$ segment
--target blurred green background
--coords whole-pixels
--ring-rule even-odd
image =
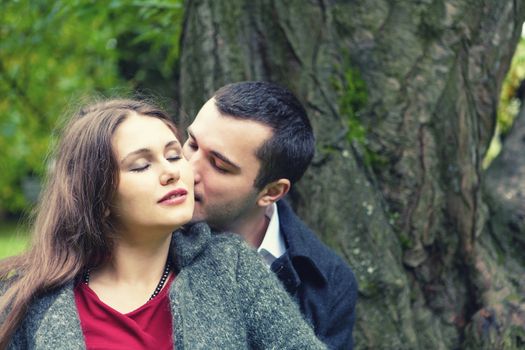
[[[98,1],[79,0],[63,1],[37,0],[7,0],[0,5],[0,235],[0,258],[15,254],[23,249],[28,239],[27,217],[38,197],[41,180],[46,170],[46,159],[54,140],[58,121],[84,97],[101,94],[105,96],[128,94],[139,90],[148,95],[162,96],[176,103],[178,80],[179,39],[182,31],[184,11],[182,0],[160,1],[132,1],[128,0]],[[510,128],[519,105],[516,97],[516,90],[525,76],[525,41],[522,37],[502,90],[496,135],[485,162],[486,166],[499,151],[500,140]]]
[[[76,0],[70,1],[30,0],[7,0],[0,3],[0,231],[0,258],[17,253],[23,248],[27,239],[27,217],[38,196],[41,181],[46,169],[46,158],[56,134],[57,122],[84,97],[99,95],[107,96],[127,94],[139,90],[148,95],[159,95],[172,99],[176,94],[179,40],[183,13],[182,1],[125,1],[121,0],[103,1]]]

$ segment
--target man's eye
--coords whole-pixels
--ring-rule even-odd
[[[190,148],[195,150],[196,149],[198,148],[197,144],[193,142],[189,142],[188,144]]]
[[[212,166],[220,173],[228,173],[228,170],[225,169],[219,166],[216,161],[212,161]]]

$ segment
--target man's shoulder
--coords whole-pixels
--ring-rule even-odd
[[[332,249],[323,242],[318,237],[293,211],[289,204],[282,200],[277,203],[279,214],[281,232],[288,246],[288,251],[292,259],[295,257],[305,257],[315,264],[315,267],[323,273],[327,279],[340,278],[342,277],[354,279],[354,275],[349,265]]]
[[[288,244],[287,253],[283,260],[290,258],[292,267],[300,278],[300,283],[296,294],[304,314],[313,324],[319,337],[331,348],[351,348],[352,340],[352,330],[355,318],[355,306],[357,301],[358,285],[354,273],[348,264],[333,250],[321,241],[317,235],[296,215],[288,204],[284,202],[278,202],[278,206],[281,232]],[[286,279],[282,281],[286,284]]]

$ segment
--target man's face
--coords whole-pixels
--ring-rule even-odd
[[[224,230],[231,229],[251,216],[257,207],[257,202],[259,190],[253,186],[260,168],[260,161],[256,156],[256,152],[259,148],[272,134],[272,129],[264,124],[248,120],[243,120],[221,115],[215,104],[213,97],[202,107],[194,121],[188,128],[188,138],[183,147],[183,153],[192,166],[195,176],[195,205],[193,221],[205,220],[213,227]]]

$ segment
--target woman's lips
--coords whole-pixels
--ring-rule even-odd
[[[179,204],[185,201],[187,196],[187,191],[184,189],[176,189],[174,190],[169,192],[158,201],[159,204],[168,205],[172,205]]]

